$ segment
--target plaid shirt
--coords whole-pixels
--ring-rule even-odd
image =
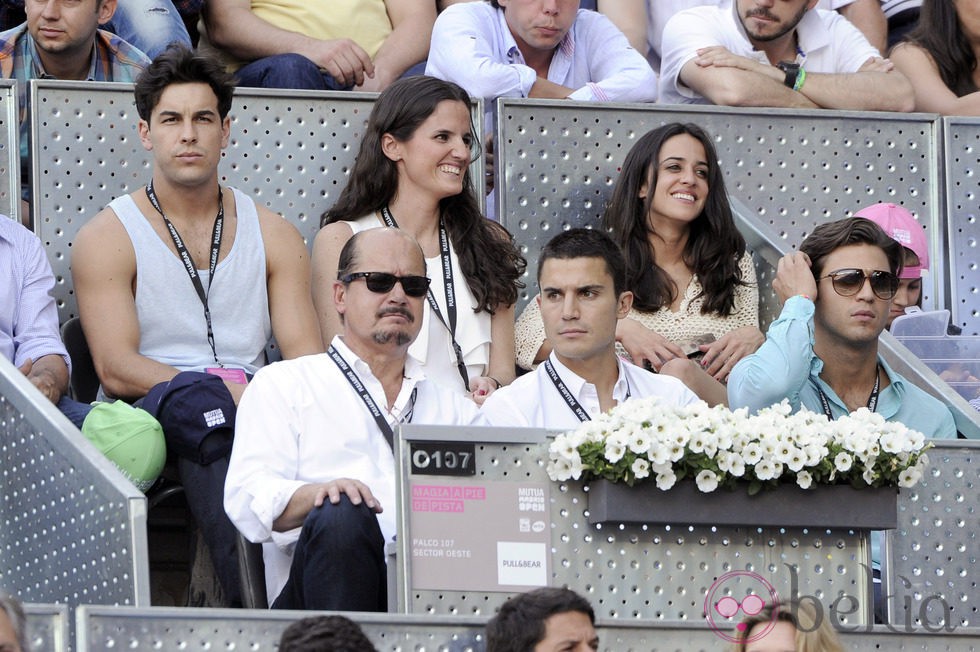
[[[20,122],[20,149],[22,185],[29,179],[29,131],[30,99],[27,82],[31,79],[54,79],[44,71],[33,40],[25,23],[0,34],[0,77],[17,79]],[[133,82],[139,74],[151,62],[146,55],[122,39],[108,32],[98,29],[87,81]]]

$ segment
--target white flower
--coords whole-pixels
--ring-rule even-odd
[[[862,478],[867,485],[872,485],[874,481],[877,474],[875,472],[873,467],[868,467],[870,468],[866,468],[862,475]]]
[[[811,475],[808,471],[801,471],[797,473],[796,480],[799,487],[803,489],[808,489],[812,486],[813,479]]]
[[[629,449],[638,455],[646,454],[652,445],[652,441],[648,433],[642,428],[634,428],[629,437],[628,444]]]
[[[625,437],[619,433],[613,433],[606,439],[605,452],[605,456],[608,461],[612,463],[618,462],[624,455],[627,447]]]
[[[718,486],[718,476],[713,472],[709,470],[702,470],[696,477],[696,483],[699,490],[704,493],[709,493],[714,491]]]
[[[852,456],[845,452],[841,452],[836,455],[834,462],[836,470],[842,473],[847,472],[853,464],[853,460]]]
[[[650,475],[650,463],[645,459],[641,458],[637,458],[631,466],[631,469],[637,479],[644,479]]]
[[[907,488],[913,487],[918,484],[922,477],[921,471],[916,467],[911,467],[904,470],[899,474],[898,483],[900,487]]]
[[[755,474],[758,479],[764,481],[778,478],[777,465],[769,459],[764,459],[755,465]]]
[[[659,489],[665,491],[673,487],[677,479],[675,474],[672,470],[668,470],[661,473],[657,472],[656,482]]]

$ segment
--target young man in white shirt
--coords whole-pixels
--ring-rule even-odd
[[[672,377],[658,375],[619,359],[615,351],[617,321],[629,313],[633,296],[625,287],[625,263],[618,247],[609,237],[597,230],[573,229],[554,237],[542,250],[539,260],[538,282],[541,290],[538,298],[547,339],[553,346],[552,355],[533,372],[494,392],[483,405],[478,422],[487,425],[570,429],[630,398],[656,396],[681,406],[699,400],[682,382]]]
[[[475,403],[424,378],[420,365],[406,354],[420,330],[428,281],[422,249],[410,235],[398,229],[377,228],[355,234],[340,252],[338,279],[333,283],[335,305],[343,321],[343,335],[335,337],[326,353],[273,364],[259,371],[244,393],[238,411],[234,445],[225,487],[225,508],[233,523],[248,540],[263,543],[268,598],[273,608],[370,611],[387,610],[384,544],[395,536],[395,464],[391,448],[394,428],[400,423],[467,424],[477,415]]]
[[[907,79],[893,67],[852,23],[835,12],[816,9],[817,0],[733,0],[731,7],[698,7],[679,12],[669,20],[663,32],[660,101],[664,103],[712,103],[718,105],[896,111],[912,111],[911,87]]]

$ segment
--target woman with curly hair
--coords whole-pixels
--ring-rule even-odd
[[[628,154],[601,223],[622,248],[627,264],[627,288],[634,293],[633,309],[617,328],[617,341],[634,363],[680,378],[702,399],[711,404],[728,404],[724,384],[735,362],[757,349],[765,339],[758,327],[758,291],[751,257],[733,219],[713,145],[705,132],[696,125],[673,123],[652,130],[637,141]],[[532,301],[517,323],[517,349],[519,366],[526,367],[545,358],[551,350],[544,337],[540,314]]]
[[[423,364],[427,377],[468,394],[479,404],[496,388],[514,379],[514,306],[525,264],[506,229],[481,215],[468,169],[478,147],[470,118],[470,98],[459,85],[419,75],[397,81],[381,94],[373,107],[351,176],[336,204],[325,213],[312,250],[314,301],[325,344],[341,331],[340,319],[334,307],[332,286],[341,249],[354,232],[387,225],[408,231],[423,248],[431,284],[427,297],[423,329],[408,352]]]
[[[923,0],[917,25],[904,40],[892,49],[890,57],[896,68],[906,76],[913,86],[915,98],[915,111],[931,112],[946,115],[980,116],[980,71],[977,66],[980,49],[980,4],[974,0]]]

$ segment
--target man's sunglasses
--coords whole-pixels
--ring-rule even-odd
[[[365,279],[368,290],[375,293],[386,293],[392,290],[396,282],[400,282],[404,293],[411,297],[421,297],[425,295],[430,285],[430,279],[424,276],[398,276],[383,272],[358,272],[345,275],[339,279],[342,283],[348,284],[357,279]]]
[[[879,299],[886,300],[893,298],[899,286],[899,280],[897,276],[889,271],[875,270],[867,274],[864,270],[853,268],[845,268],[830,273],[820,278],[831,278],[834,290],[838,294],[845,297],[849,297],[858,293],[863,288],[866,278],[870,281],[872,291]]]

